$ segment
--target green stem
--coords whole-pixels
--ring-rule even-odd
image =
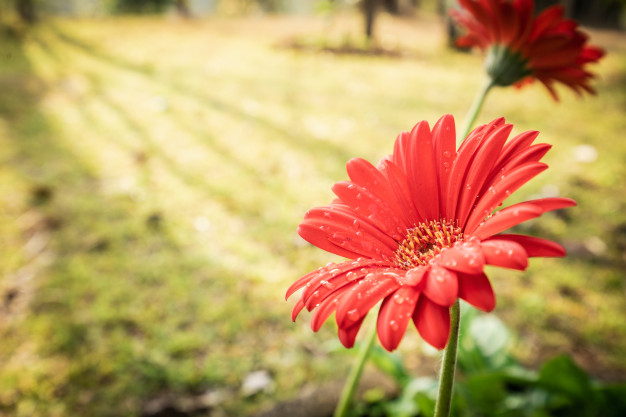
[[[481,109],[487,94],[490,90],[495,85],[492,79],[490,77],[486,78],[474,99],[474,100],[465,118],[460,134],[457,138],[457,149],[462,142],[467,136],[479,113]]]
[[[334,417],[344,417],[347,415],[351,401],[357,388],[365,363],[374,341],[377,333],[376,322],[371,327],[361,347],[355,362],[351,370],[345,385],[344,386],[337,406],[334,413]]]
[[[434,417],[448,417],[450,410],[455,372],[460,323],[460,312],[459,301],[457,300],[450,310],[451,320],[451,326],[448,344],[444,353],[442,366],[441,370],[439,388]]]

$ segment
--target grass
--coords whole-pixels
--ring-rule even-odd
[[[299,239],[294,230],[308,208],[330,202],[332,183],[346,178],[344,163],[354,155],[375,161],[391,151],[395,136],[423,118],[433,123],[444,113],[453,113],[459,125],[480,81],[480,58],[445,50],[442,26],[429,15],[415,21],[382,20],[378,31],[388,44],[411,52],[406,59],[305,53],[279,47],[287,39],[321,33],[329,27],[313,18],[211,19],[186,22],[155,18],[48,21],[17,39],[6,33],[1,43],[0,166],[0,414],[16,416],[140,415],[145,405],[156,398],[212,395],[223,415],[244,415],[296,394],[302,387],[345,376],[348,365],[346,356],[331,352],[336,343],[332,323],[313,335],[304,316],[294,326],[288,318],[293,301],[283,302],[284,289],[298,276],[334,259]],[[569,352],[592,374],[609,379],[621,378],[626,368],[626,323],[623,312],[625,294],[626,202],[623,189],[626,144],[620,138],[626,127],[626,52],[623,34],[597,32],[592,39],[610,52],[597,68],[599,96],[579,99],[561,88],[561,103],[555,104],[538,84],[519,90],[496,90],[488,99],[480,121],[504,115],[516,130],[540,129],[542,140],[555,146],[545,159],[552,168],[522,190],[518,198],[557,192],[578,200],[578,208],[534,222],[528,229],[566,243],[572,255],[564,260],[535,260],[527,272],[491,271],[500,302],[496,312],[521,335],[513,350],[529,364],[556,352]],[[268,369],[274,380],[273,390],[245,398],[239,389],[248,372]],[[335,20],[327,36],[343,36],[358,25],[353,18]],[[600,156],[591,163],[571,159],[580,144],[591,144]],[[414,364],[421,342],[411,331],[401,349]]]

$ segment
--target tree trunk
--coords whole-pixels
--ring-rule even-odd
[[[370,41],[373,37],[374,24],[377,6],[378,0],[363,0],[363,9],[365,20],[365,35]]]
[[[37,21],[37,17],[35,9],[34,0],[15,0],[15,4],[16,10],[21,20],[28,24],[32,24]]]
[[[175,7],[179,15],[184,18],[191,18],[192,16],[188,0],[175,0]]]

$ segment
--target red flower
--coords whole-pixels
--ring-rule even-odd
[[[589,83],[593,75],[583,69],[586,64],[598,61],[605,54],[602,49],[592,46],[586,46],[587,36],[579,30],[577,22],[564,18],[564,8],[559,5],[548,8],[534,17],[534,0],[458,0],[465,10],[450,12],[456,20],[466,30],[466,34],[457,39],[457,44],[462,47],[471,47],[476,46],[487,52],[486,68],[495,85],[507,86],[515,83],[519,86],[535,78],[545,85],[553,97],[558,100],[552,83],[561,82],[580,94],[583,90],[593,94],[595,92]]]
[[[287,298],[299,289],[305,288],[292,313],[293,321],[303,308],[314,310],[311,321],[312,330],[317,331],[328,317],[335,311],[339,337],[344,346],[351,347],[367,312],[382,300],[377,323],[378,336],[383,346],[390,351],[398,346],[411,318],[424,339],[436,348],[444,348],[448,340],[450,323],[449,308],[460,298],[486,312],[495,308],[495,297],[489,281],[483,271],[485,265],[525,270],[529,256],[564,256],[565,250],[557,244],[541,238],[512,234],[498,234],[506,229],[549,211],[575,205],[573,199],[549,198],[524,202],[493,212],[508,196],[548,166],[539,161],[551,146],[544,144],[531,145],[539,132],[524,132],[505,143],[513,127],[501,118],[475,129],[464,141],[457,152],[455,148],[455,129],[453,117],[448,115],[440,119],[431,131],[426,121],[418,123],[410,133],[404,132],[397,138],[393,154],[381,161],[377,168],[362,159],[351,159],[346,166],[351,180],[335,183],[333,190],[337,197],[330,205],[314,208],[307,212],[297,231],[304,239],[324,250],[348,258],[346,262],[328,265],[299,278],[287,291]]]

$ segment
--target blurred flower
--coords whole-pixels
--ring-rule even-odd
[[[493,212],[508,196],[548,166],[539,161],[551,146],[544,144],[531,145],[539,132],[525,132],[506,142],[513,127],[501,118],[479,127],[469,134],[457,152],[455,148],[455,129],[453,117],[448,115],[441,118],[431,131],[426,121],[418,123],[410,133],[404,132],[397,138],[393,154],[382,160],[377,167],[362,159],[351,159],[346,166],[351,180],[334,184],[333,190],[337,197],[330,205],[314,208],[307,212],[297,231],[304,239],[324,250],[351,259],[339,264],[332,263],[300,278],[287,290],[287,298],[299,289],[305,288],[292,313],[293,321],[304,307],[312,312],[311,327],[315,332],[334,311],[343,346],[351,347],[368,311],[382,300],[377,323],[378,336],[383,346],[390,351],[398,346],[411,318],[424,339],[439,350],[447,344],[450,325],[449,307],[460,297],[481,310],[490,311],[495,307],[495,295],[483,269],[486,265],[525,270],[529,256],[564,256],[565,250],[556,243],[536,237],[498,233],[548,211],[575,205],[573,200],[562,198],[548,198],[524,202]]]
[[[505,86],[513,84],[519,86],[536,79],[545,85],[555,100],[559,100],[552,83],[561,82],[580,94],[583,90],[593,94],[595,92],[589,83],[593,75],[583,69],[586,64],[596,62],[604,55],[604,51],[597,47],[585,45],[588,37],[579,30],[577,22],[564,18],[564,9],[560,4],[549,8],[534,17],[534,0],[458,0],[464,10],[454,10],[450,13],[461,26],[466,29],[466,34],[458,38],[457,45],[464,47],[478,47],[487,53],[485,63],[487,71],[494,85]]]

